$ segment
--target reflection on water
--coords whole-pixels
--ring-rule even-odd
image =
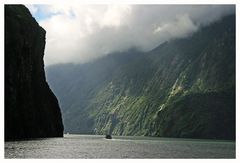
[[[103,138],[106,136],[98,135],[65,135],[64,138],[55,138],[39,139],[24,141],[19,141],[5,142],[5,158],[235,158],[235,142],[229,141],[206,140],[198,139],[178,139],[168,138],[146,137],[135,137],[117,136],[110,140]]]

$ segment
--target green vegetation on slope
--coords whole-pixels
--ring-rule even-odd
[[[91,133],[102,134],[111,133],[117,135],[147,135],[156,136],[179,137],[210,138],[235,139],[235,16],[231,15],[217,22],[201,29],[190,37],[170,41],[160,45],[150,52],[142,53],[132,49],[125,53],[121,53],[113,54],[84,65],[56,65],[47,68],[47,75],[49,83],[59,99],[63,114],[65,128],[65,132],[76,133]]]

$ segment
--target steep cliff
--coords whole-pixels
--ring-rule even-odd
[[[189,37],[169,41],[160,45],[149,52],[143,53],[136,51],[130,51],[126,53],[117,54],[113,54],[100,59],[93,62],[82,65],[55,65],[47,68],[47,75],[49,83],[58,97],[63,111],[63,117],[66,131],[72,133],[88,133],[105,134],[109,132],[116,135],[142,135],[172,137],[205,138],[230,139],[235,139],[235,15],[229,15],[220,20],[200,29]]]
[[[22,5],[5,5],[5,140],[30,138],[45,137],[59,137],[63,136],[63,127],[60,109],[58,103],[57,99],[50,89],[46,81],[45,77],[43,57],[45,45],[45,30],[39,26],[26,7]]]

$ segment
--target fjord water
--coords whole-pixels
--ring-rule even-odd
[[[112,140],[105,139],[103,135],[64,135],[64,138],[54,138],[38,139],[22,141],[15,141],[5,142],[5,158],[235,158],[235,142],[231,141],[215,140],[193,139],[158,138],[156,137],[140,137],[114,136]]]

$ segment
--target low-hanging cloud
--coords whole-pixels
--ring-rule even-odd
[[[116,51],[123,51],[132,47],[136,47],[144,51],[148,51],[166,41],[177,38],[185,37],[195,32],[200,28],[213,22],[228,14],[235,13],[235,5],[78,5],[80,6],[74,5],[55,6],[47,5],[27,5],[34,16],[37,13],[43,12],[46,16],[42,19],[38,20],[40,25],[47,31],[45,55],[44,59],[46,65],[61,63],[83,63]]]

